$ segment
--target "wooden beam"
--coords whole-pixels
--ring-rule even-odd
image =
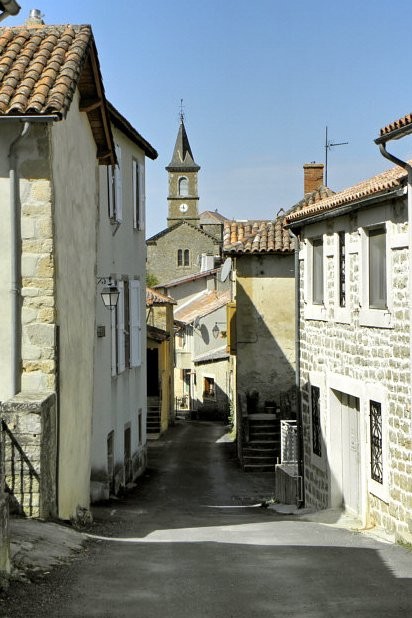
[[[101,99],[96,99],[94,100],[90,100],[80,101],[80,103],[79,108],[81,112],[85,112],[88,113],[95,110],[102,106],[102,104],[103,104]]]

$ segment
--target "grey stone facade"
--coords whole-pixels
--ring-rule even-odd
[[[300,355],[306,504],[319,508],[343,505],[351,500],[349,493],[358,484],[359,498],[358,515],[365,526],[378,525],[396,537],[409,541],[412,537],[412,454],[410,323],[408,304],[408,254],[406,229],[406,203],[404,197],[394,201],[315,224],[302,227],[300,249]],[[386,253],[388,305],[387,310],[368,310],[363,300],[365,293],[365,231],[377,225],[386,227]],[[313,237],[323,238],[324,306],[310,304],[310,244]],[[379,445],[383,479],[377,482],[372,473],[372,404],[377,401],[381,410],[381,439]],[[346,235],[345,277],[346,307],[340,308],[337,293],[339,282],[338,233],[345,231]],[[342,398],[351,396],[357,429],[350,428],[346,445]],[[319,390],[321,457],[314,452],[316,411],[312,397],[312,385]],[[351,461],[356,462],[353,469],[345,470]],[[349,473],[352,477],[349,481],[342,478]],[[342,428],[338,424],[338,418],[342,418]]]

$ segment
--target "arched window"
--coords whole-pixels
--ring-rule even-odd
[[[190,254],[189,249],[185,249],[184,252],[184,266],[189,266],[190,264]]]
[[[180,177],[178,182],[179,194],[180,196],[185,197],[189,195],[188,177]]]
[[[182,249],[178,249],[177,254],[177,264],[178,266],[182,266],[183,264],[183,251]]]

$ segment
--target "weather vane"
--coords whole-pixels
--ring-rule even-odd
[[[184,119],[183,102],[183,98],[181,98],[180,101],[180,120],[183,124]]]
[[[326,126],[325,147],[325,186],[327,186],[327,182],[328,162],[328,150],[331,150],[332,147],[340,146],[342,145],[346,145],[350,142],[332,143],[332,142],[328,140],[328,127]]]

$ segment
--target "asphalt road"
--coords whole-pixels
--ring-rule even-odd
[[[273,495],[273,477],[267,474],[258,476],[242,473],[237,466],[232,445],[222,440],[224,429],[220,423],[180,422],[161,439],[149,447],[149,469],[128,499],[114,501],[94,509],[95,524],[89,532],[94,535],[86,551],[69,564],[55,569],[47,578],[21,588],[21,594],[9,609],[7,616],[44,617],[75,616],[159,618],[252,617],[384,617],[412,616],[412,552],[402,547],[379,542],[362,534],[290,517],[283,517],[259,504]]]

